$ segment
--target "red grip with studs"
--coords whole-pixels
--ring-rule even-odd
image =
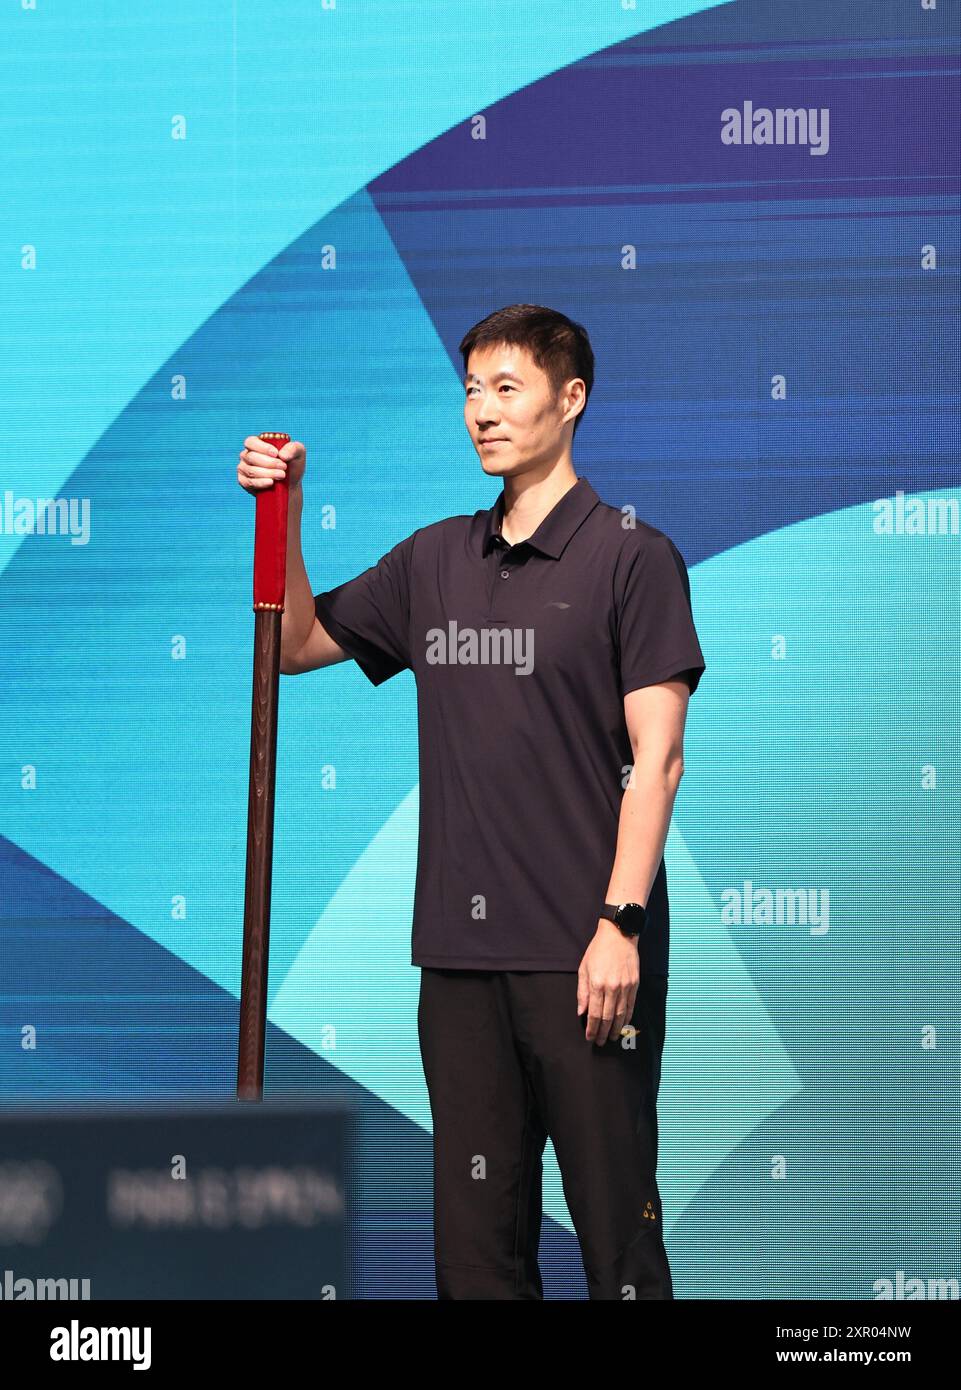
[[[288,487],[286,478],[274,480],[272,485],[259,491],[256,498],[253,596],[253,608],[283,611],[286,582]],[[282,432],[264,432],[257,436],[280,450],[290,440],[290,435]]]

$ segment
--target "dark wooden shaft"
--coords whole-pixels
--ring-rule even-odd
[[[257,610],[255,618],[247,845],[237,1081],[238,1099],[261,1100],[263,1092],[269,949],[271,883],[279,690],[280,647],[282,614],[278,611]]]

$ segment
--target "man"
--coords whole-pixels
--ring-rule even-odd
[[[314,596],[299,549],[305,448],[292,442],[278,453],[252,436],[241,453],[238,479],[251,493],[287,474],[290,489],[288,559],[281,670],[294,675],[352,657],[375,685],[411,668],[419,691],[420,818],[411,964],[421,967],[418,1030],[434,1128],[434,1237],[439,1298],[541,1299],[544,1295],[538,1262],[543,1149],[552,1139],[592,1299],[673,1298],[656,1176],[658,1092],[668,978],[669,915],[663,848],[682,771],[686,707],[705,667],[692,616],[686,566],[667,535],[602,501],[572,463],[572,440],[593,385],[593,353],[584,327],[540,305],[513,305],[482,319],[459,344],[465,367],[465,421],[485,472],[504,481],[493,508],[418,528],[357,578]]]

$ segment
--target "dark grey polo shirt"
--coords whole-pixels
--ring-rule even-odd
[[[412,938],[412,965],[431,967],[576,971],[598,925],[614,861],[621,801],[634,757],[622,707],[627,691],[684,675],[694,692],[705,666],[693,620],[686,564],[666,534],[640,521],[626,527],[623,511],[602,501],[581,475],[527,539],[511,547],[500,534],[503,492],[491,509],[445,519],[418,529],[357,577],[314,597],[318,619],[376,686],[409,667],[414,673],[418,695],[420,820]],[[642,970],[667,974],[669,939],[667,882],[662,858],[647,904],[651,921],[640,947]]]

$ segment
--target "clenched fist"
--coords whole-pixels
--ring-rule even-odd
[[[287,477],[289,487],[294,487],[301,483],[306,469],[306,448],[302,442],[290,441],[279,451],[270,443],[255,436],[248,436],[239,455],[237,481],[242,488],[253,495],[265,488],[272,486],[275,479]]]

